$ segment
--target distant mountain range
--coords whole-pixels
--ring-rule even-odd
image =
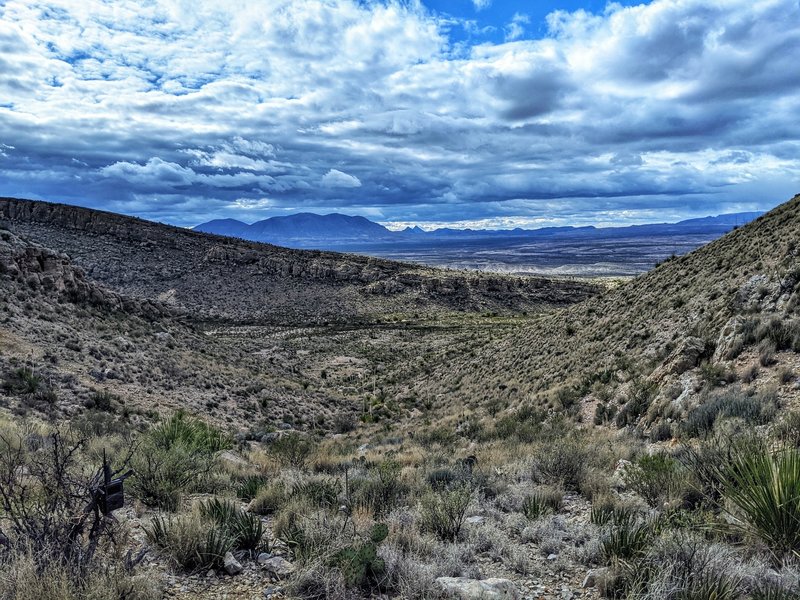
[[[759,212],[745,212],[685,220],[677,223],[666,223],[600,228],[592,226],[576,227],[548,227],[536,229],[483,230],[442,228],[427,232],[418,227],[394,231],[360,216],[350,216],[336,213],[324,215],[305,213],[269,218],[249,225],[234,219],[217,219],[198,225],[193,230],[295,248],[334,249],[357,249],[362,245],[367,246],[388,244],[413,245],[485,239],[490,240],[531,238],[536,239],[553,237],[564,238],[603,239],[655,236],[692,235],[719,236],[738,226],[746,224],[763,214]]]

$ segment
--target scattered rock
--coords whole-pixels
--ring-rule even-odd
[[[514,583],[506,579],[492,578],[484,580],[478,580],[459,577],[441,577],[436,579],[437,584],[441,586],[445,593],[452,597],[462,600],[484,600],[507,599],[519,600],[520,594]]]
[[[264,598],[269,599],[273,598],[281,594],[283,590],[279,587],[275,587],[271,586],[266,588],[263,592]]]
[[[242,565],[238,562],[231,552],[226,552],[224,559],[224,567],[226,571],[229,575],[236,575],[240,573],[243,569]]]
[[[269,573],[279,578],[287,577],[294,572],[295,568],[289,561],[277,556],[266,559],[260,563]]]
[[[263,566],[269,559],[273,558],[274,555],[267,553],[260,553],[257,558],[257,562],[258,564]]]
[[[550,561],[556,560],[558,558],[558,554],[552,553],[547,556],[547,560]]]
[[[466,521],[469,524],[478,525],[476,524],[481,524],[485,521],[485,517],[483,516],[473,516],[467,518]]]

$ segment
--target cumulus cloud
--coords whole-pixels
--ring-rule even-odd
[[[512,19],[505,28],[505,37],[506,41],[511,41],[516,40],[524,36],[526,26],[530,24],[530,19],[528,15],[519,13],[516,13],[512,18]]]
[[[281,0],[259,3],[201,0],[192,3],[83,0],[6,1],[0,7],[0,194],[75,202],[190,225],[212,217],[308,210],[379,214],[387,222],[533,222],[617,217],[630,220],[692,206],[708,206],[707,212],[766,208],[799,190],[800,106],[800,8],[795,0],[655,1],[630,8],[611,3],[600,15],[584,11],[551,13],[546,33],[532,40],[523,14],[509,22],[505,43],[466,46],[447,37],[454,25],[416,2],[340,0]]]
[[[354,176],[335,169],[330,169],[322,178],[322,184],[324,187],[335,188],[357,188],[362,186],[361,182],[358,178]]]

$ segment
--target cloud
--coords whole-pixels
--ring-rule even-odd
[[[330,169],[322,178],[322,184],[324,187],[335,188],[356,188],[361,187],[362,183],[358,178],[354,176],[335,169]]]
[[[492,0],[471,0],[474,6],[476,11],[480,11],[488,8],[492,5]]]
[[[505,26],[505,37],[506,41],[514,41],[524,36],[526,30],[525,27],[530,24],[530,19],[528,15],[519,13],[515,13],[510,22]]]
[[[246,212],[253,217],[303,210],[352,212],[402,222],[534,222],[538,219],[629,219],[705,205],[710,214],[733,208],[767,208],[800,189],[800,120],[796,109],[800,102],[800,12],[796,0],[730,0],[724,3],[657,0],[631,8],[610,3],[603,13],[556,11],[549,16],[547,32],[533,39],[524,14],[511,19],[504,43],[470,45],[447,37],[458,27],[412,1],[282,0],[261,4],[207,0],[190,3],[83,0],[6,1],[0,5],[0,194],[62,200],[184,224]]]

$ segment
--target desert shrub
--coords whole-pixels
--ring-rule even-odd
[[[794,411],[787,412],[775,429],[774,434],[777,440],[788,446],[796,448],[800,447],[800,411]]]
[[[445,467],[436,469],[428,473],[426,477],[427,484],[434,490],[442,490],[448,488],[455,482],[461,479],[460,474],[449,468]]]
[[[91,491],[100,479],[99,464],[93,462],[86,452],[90,441],[72,431],[25,431],[3,426],[0,431],[0,577],[0,598],[85,598],[97,593],[95,585],[109,573],[116,572],[120,583],[119,590],[130,583],[134,592],[133,570],[142,557],[122,559],[124,548],[119,541],[123,532],[120,523],[103,515],[91,501]],[[109,587],[108,597],[114,597],[115,587]],[[127,469],[124,458],[118,466]],[[142,598],[149,598],[142,587]]]
[[[740,600],[744,587],[739,576],[731,573],[731,563],[736,559],[731,551],[720,545],[707,542],[698,536],[682,531],[654,540],[644,557],[631,564],[627,583],[630,593],[629,598],[645,600],[663,599],[668,600]]]
[[[778,378],[781,384],[786,384],[792,381],[795,377],[795,373],[791,367],[784,367],[779,370],[778,374]]]
[[[177,411],[168,419],[152,428],[147,435],[154,445],[160,448],[169,449],[178,446],[185,448],[190,451],[202,454],[211,454],[231,448],[233,444],[230,436],[213,426],[197,418],[190,417],[183,411]]]
[[[221,567],[226,553],[234,548],[235,539],[222,528],[214,526],[213,522],[198,511],[174,516],[159,515],[153,518],[149,525],[145,527],[145,532],[150,542],[167,556],[173,564],[188,571],[193,571]]]
[[[596,405],[593,420],[594,425],[603,425],[609,423],[614,420],[617,412],[616,406],[613,405],[606,402],[601,402]]]
[[[260,491],[268,482],[267,478],[262,475],[250,475],[240,482],[236,489],[237,497],[246,501],[250,501],[256,497]]]
[[[754,364],[746,369],[742,377],[742,381],[745,383],[751,383],[755,381],[758,377],[760,372],[759,364]]]
[[[617,560],[626,561],[633,561],[643,558],[648,546],[656,535],[656,529],[653,523],[645,521],[639,521],[633,518],[621,518],[605,527],[601,537],[601,548],[603,556],[609,561]]]
[[[755,341],[762,342],[768,342],[774,349],[779,351],[792,349],[800,333],[800,327],[797,321],[786,321],[782,320],[778,317],[773,317],[766,323],[759,326],[755,333]]]
[[[270,515],[279,511],[286,503],[289,496],[283,483],[274,481],[269,484],[260,488],[258,493],[249,504],[248,509],[251,513],[262,515]]]
[[[11,371],[5,376],[2,387],[6,393],[19,395],[34,394],[38,391],[43,384],[42,378],[31,369],[27,367],[22,367]]]
[[[101,391],[96,391],[91,394],[87,402],[87,408],[92,408],[98,411],[107,412],[113,412],[116,410],[115,406],[121,402],[118,397],[107,391],[103,390]]]
[[[198,419],[189,417],[184,412],[177,412],[166,421],[156,426],[144,434],[132,459],[132,466],[136,475],[131,480],[131,489],[134,495],[146,505],[169,511],[177,510],[183,493],[210,472],[214,464],[216,453],[230,447],[230,439],[222,432]]]
[[[560,484],[569,489],[574,490],[578,489],[585,471],[588,452],[583,441],[573,434],[560,441],[556,440],[550,443],[539,446],[532,462],[532,476],[535,481],[552,484]]]
[[[337,506],[340,489],[339,483],[335,480],[327,478],[313,478],[298,484],[291,490],[291,498],[298,498],[307,500],[310,504],[316,507],[329,508]]]
[[[776,363],[775,358],[776,348],[774,343],[765,339],[758,345],[759,359],[760,366],[768,367]]]
[[[269,453],[282,466],[301,470],[305,468],[308,460],[313,451],[314,447],[312,441],[305,436],[296,432],[292,432],[278,438],[272,442],[269,447]]]
[[[720,483],[722,496],[728,502],[721,507],[726,510],[731,504],[736,510],[731,513],[735,527],[763,541],[771,551],[776,560],[781,560],[788,555],[800,556],[800,466],[800,451],[791,447],[773,453],[766,447],[744,449],[733,445],[727,459],[723,463],[708,465]]]
[[[354,504],[370,508],[375,518],[379,518],[391,512],[408,492],[408,487],[400,481],[400,464],[392,460],[384,460],[370,470],[370,477],[366,479],[354,494]]]
[[[264,536],[265,532],[262,521],[256,516],[248,513],[240,508],[232,501],[215,498],[200,504],[199,509],[201,515],[206,519],[212,522],[232,540],[233,549],[248,551],[252,553],[267,549],[267,543]]]
[[[673,436],[672,425],[666,422],[660,422],[650,430],[650,441],[654,443],[671,440]]]
[[[422,497],[420,501],[421,514],[420,523],[422,529],[434,534],[444,541],[457,541],[466,517],[466,512],[473,497],[473,489],[468,485],[462,485],[454,488],[437,491],[431,490]]]
[[[163,597],[157,578],[144,574],[133,574],[117,563],[98,565],[78,581],[74,579],[68,567],[58,562],[42,565],[28,552],[4,556],[4,560],[0,565],[0,600],[157,600]]]
[[[343,413],[337,413],[334,417],[332,426],[334,431],[339,434],[348,433],[355,430],[357,425],[357,421],[355,417],[352,413]]]
[[[702,381],[707,385],[711,387],[716,387],[725,384],[729,384],[735,382],[737,378],[735,370],[726,368],[724,365],[715,363],[707,362],[700,367],[700,373]]]
[[[625,402],[617,414],[615,420],[617,427],[624,427],[636,423],[641,415],[645,414],[658,390],[657,384],[641,377],[637,377],[632,381],[626,396]]]
[[[678,490],[684,480],[678,461],[664,454],[643,455],[625,469],[623,479],[626,485],[640,496],[652,507],[657,507]]]
[[[539,488],[523,500],[521,510],[524,515],[530,520],[536,520],[543,516],[550,514],[559,512],[563,505],[563,491],[556,488]]]
[[[720,417],[731,418],[740,418],[751,424],[765,424],[774,417],[776,406],[769,398],[748,396],[736,391],[732,391],[713,396],[707,401],[690,411],[682,428],[683,434],[689,437],[700,437],[706,435],[712,431],[716,422]]]

